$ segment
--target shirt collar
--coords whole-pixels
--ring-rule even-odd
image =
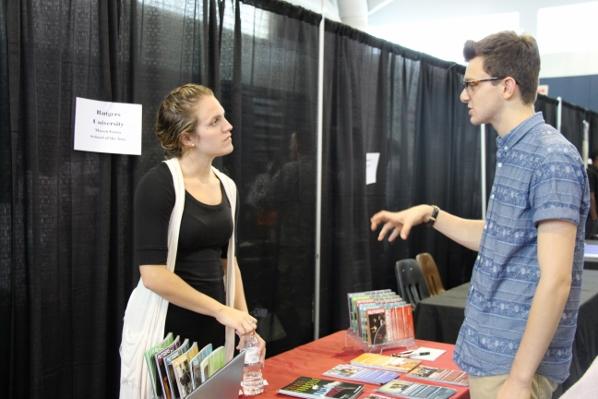
[[[498,148],[502,148],[507,145],[510,149],[525,136],[531,129],[537,125],[545,123],[542,112],[537,112],[529,118],[525,120],[518,125],[503,137],[497,136],[496,140]]]

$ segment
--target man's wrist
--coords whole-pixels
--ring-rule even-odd
[[[438,217],[440,210],[438,206],[436,205],[430,205],[431,209],[431,213],[430,214],[427,218],[426,220],[426,224],[431,227],[434,226],[435,223]]]
[[[530,387],[532,383],[534,375],[533,373],[531,376],[524,376],[512,371],[511,371],[508,377],[509,380],[513,383],[521,387]]]

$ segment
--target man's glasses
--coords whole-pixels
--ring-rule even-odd
[[[481,83],[484,82],[491,81],[495,81],[504,79],[505,78],[497,77],[491,77],[487,78],[472,80],[464,80],[463,83],[463,89],[467,90],[469,92],[475,87]]]

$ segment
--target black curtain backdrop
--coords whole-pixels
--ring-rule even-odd
[[[1,396],[10,398],[71,397],[107,398],[117,396],[119,373],[118,349],[126,300],[138,277],[138,269],[131,264],[131,237],[132,193],[139,177],[163,157],[153,134],[154,115],[160,100],[172,87],[184,82],[201,80],[202,50],[208,48],[209,38],[204,35],[202,12],[216,3],[187,3],[165,8],[162,1],[65,3],[58,1],[41,2],[9,2],[2,10],[0,26],[7,29],[0,48],[8,55],[2,58],[2,95],[9,94],[8,101],[2,101],[1,118],[9,117],[8,123],[1,123],[3,161],[2,180],[2,215],[1,231],[3,314],[2,325],[8,336],[0,344],[6,360],[3,364]],[[143,157],[135,157],[73,151],[73,117],[75,100],[77,96],[101,100],[143,103]],[[217,59],[206,51],[207,59]]]
[[[0,1],[0,358],[5,359],[0,366],[0,383],[2,387],[1,393],[3,396],[8,393],[7,385],[12,363],[10,356],[10,345],[12,325],[12,279],[13,246],[14,242],[13,235],[12,196],[12,155],[10,135],[8,92],[7,49],[6,20],[6,1]]]
[[[75,4],[65,10],[58,2],[7,2],[6,16],[8,52],[9,117],[10,133],[2,138],[9,141],[11,193],[7,206],[10,222],[2,225],[2,247],[12,249],[6,266],[9,271],[9,321],[1,324],[10,328],[10,338],[1,344],[9,346],[8,373],[2,373],[2,388],[9,397],[21,398],[54,397],[107,396],[114,385],[118,327],[115,323],[125,300],[123,282],[130,276],[129,224],[119,222],[130,213],[129,203],[131,158],[76,152],[72,150],[72,111],[76,96],[123,101],[128,87],[118,74],[125,69],[127,52],[114,35],[116,26],[127,22],[128,14],[111,2]]]
[[[267,340],[270,355],[311,340],[313,330],[315,199],[315,166],[318,30],[320,15],[273,0],[226,0],[65,2],[50,0],[43,2],[0,2],[0,326],[0,396],[10,398],[105,398],[118,396],[119,347],[125,303],[140,274],[131,257],[132,194],[139,177],[164,158],[153,132],[155,113],[162,98],[175,86],[192,81],[213,87],[234,126],[235,153],[217,163],[238,183],[240,195],[238,253],[251,312],[259,319],[259,331]],[[395,287],[394,261],[425,251],[433,253],[448,288],[469,279],[475,254],[452,243],[431,229],[416,228],[407,242],[379,243],[369,229],[369,218],[378,209],[398,209],[423,202],[434,203],[460,217],[481,217],[479,128],[469,125],[466,108],[458,99],[464,68],[380,40],[327,20],[325,44],[323,219],[322,240],[321,336],[347,327],[346,294],[352,291]],[[142,157],[73,151],[73,120],[75,97],[143,104]],[[380,153],[376,184],[365,184],[366,153]],[[556,123],[556,101],[540,96],[537,105],[549,123]],[[567,135],[576,135],[580,110],[574,109],[562,119]],[[494,174],[495,134],[488,128],[488,185]],[[598,114],[588,112],[592,138],[598,137]]]
[[[598,152],[598,112],[588,111],[586,115],[586,121],[590,123],[589,132],[589,148],[590,156],[594,152]]]
[[[231,113],[235,151],[224,160],[224,166],[237,183],[241,201],[238,229],[238,257],[250,310],[259,321],[258,331],[268,343],[268,354],[272,355],[310,341],[313,337],[312,315],[314,286],[315,185],[316,179],[315,155],[316,143],[318,36],[319,15],[278,1],[260,2],[260,9],[250,4],[237,3],[225,10],[222,43],[221,71],[224,107]]]
[[[369,233],[369,219],[374,212],[383,208],[400,209],[423,202],[435,203],[451,212],[467,217],[481,217],[479,181],[479,134],[468,122],[466,108],[458,99],[464,69],[385,42],[340,24],[326,21],[324,91],[325,97],[323,203],[322,248],[321,334],[347,327],[346,293],[376,288],[395,288],[394,263],[399,259],[414,256],[426,250],[435,256],[444,280],[449,287],[469,280],[474,254],[449,242],[434,231],[417,228],[408,241],[390,244],[376,242],[376,233]],[[366,156],[368,152],[380,153],[376,184],[366,185],[365,176]]]
[[[535,104],[535,108],[537,112],[542,112],[546,123],[556,127],[557,121],[557,116],[558,100],[542,95],[538,95]]]
[[[561,120],[561,132],[570,142],[574,144],[580,153],[582,155],[583,135],[583,122],[586,117],[586,110],[582,108],[563,101],[562,105]]]

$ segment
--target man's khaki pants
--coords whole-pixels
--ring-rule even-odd
[[[481,377],[469,376],[469,386],[471,399],[495,399],[500,388],[509,375],[497,375],[495,376],[489,376]],[[532,399],[551,399],[552,395],[558,384],[555,383],[542,375],[536,374],[532,382]]]

